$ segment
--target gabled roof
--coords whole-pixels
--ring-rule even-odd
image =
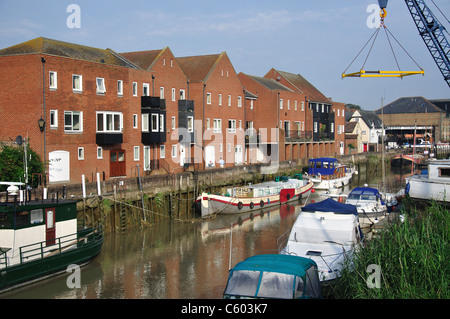
[[[222,52],[221,54],[217,54],[209,55],[198,56],[180,57],[176,58],[178,63],[186,75],[189,80],[195,82],[199,82],[206,81],[209,76],[214,68],[220,60],[226,53]]]
[[[293,92],[293,91],[282,84],[272,79],[265,78],[251,75],[244,74],[247,76],[260,84],[264,86],[270,90],[279,90]]]
[[[122,57],[111,49],[102,49],[55,40],[42,37],[40,37],[0,50],[0,56],[12,55],[41,54],[52,55],[86,61],[90,62],[101,63],[117,66],[137,68],[133,63]]]
[[[376,114],[381,114],[383,111],[383,114],[393,114],[416,113],[431,113],[444,112],[439,108],[437,107],[425,98],[418,96],[420,97],[403,97],[398,99],[375,111]]]
[[[348,132],[349,134],[353,133],[355,128],[358,124],[358,122],[347,122],[345,125],[345,131],[346,135]]]
[[[310,102],[317,102],[321,103],[332,104],[330,100],[323,94],[313,85],[302,76],[299,74],[295,74],[278,70],[274,70],[277,72],[284,78],[289,82],[301,93],[305,94],[307,98]]]
[[[168,49],[168,47],[163,48],[165,49],[155,50],[142,51],[130,52],[120,53],[120,55],[129,60],[140,67],[145,70],[150,70],[157,59],[160,56],[164,53],[164,51]]]
[[[358,110],[353,113],[352,118],[357,114],[359,113],[364,122],[366,123],[369,128],[381,128],[382,126],[382,122],[381,120],[374,111]]]

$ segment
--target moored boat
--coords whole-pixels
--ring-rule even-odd
[[[338,202],[330,198],[323,201],[306,205],[302,210],[289,233],[283,235],[278,239],[279,250],[281,254],[293,255],[312,259],[316,262],[319,272],[319,278],[323,285],[329,285],[338,277],[348,258],[352,258],[355,249],[362,243],[364,236],[359,225],[358,217],[358,213],[355,206]]]
[[[355,169],[353,165],[348,165],[340,163],[336,158],[331,158],[321,157],[323,158],[310,159],[309,162],[308,172],[303,175],[303,178],[312,181],[314,184],[314,188],[318,190],[327,190],[333,188],[340,188],[346,185],[348,185],[354,173],[356,173]]]
[[[428,163],[428,170],[422,171],[422,174],[417,174],[406,178],[406,182],[405,193],[414,199],[427,201],[436,200],[434,201],[449,203],[450,201],[450,160],[446,159],[447,160],[433,160]]]
[[[387,206],[382,197],[378,189],[369,187],[356,187],[349,193],[345,201],[346,204],[350,204],[355,206],[358,212],[360,222],[362,227],[369,227],[377,222],[382,219],[386,217],[387,213]]]
[[[14,190],[8,197],[6,201],[0,203],[0,291],[4,291],[66,271],[69,265],[76,265],[80,267],[90,261],[101,252],[103,241],[102,225],[94,227],[81,227],[77,220],[76,202],[71,200],[45,199],[29,201],[19,201]]]
[[[282,204],[295,200],[306,198],[313,190],[313,183],[310,181],[306,181],[299,178],[291,178],[285,176],[277,178],[275,181],[266,182],[258,184],[230,188],[226,194],[212,194],[202,193],[196,201],[200,207],[201,215],[203,217],[215,214],[223,214],[240,213],[259,209]]]
[[[259,298],[284,299],[301,299],[320,298],[322,297],[320,284],[318,278],[316,263],[311,259],[287,255],[267,254],[269,255],[258,255],[250,257],[239,263],[230,271],[226,287],[223,296],[224,299]]]
[[[394,157],[391,162],[391,165],[394,166],[400,167],[409,165],[409,166],[413,165],[411,164],[418,165],[422,163],[424,159],[424,156],[420,154],[401,154],[394,156]]]

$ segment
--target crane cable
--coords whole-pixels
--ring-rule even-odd
[[[400,74],[401,72],[400,67],[396,56],[390,39],[388,34],[388,32],[391,36],[409,57],[423,73],[423,69],[420,66],[412,57],[409,53],[400,43],[392,33],[386,26],[383,19],[387,16],[387,12],[385,8],[381,8],[380,15],[381,18],[380,25],[372,35],[363,47],[349,65],[342,74],[342,77],[349,76],[353,76],[359,72],[357,72],[352,75],[346,75],[346,72],[359,56],[373,38],[374,38],[371,45],[368,53],[361,68],[361,73],[359,73],[360,77],[363,72],[365,65],[372,50],[379,33],[380,29],[383,27],[392,53]],[[370,73],[375,73],[371,71]]]

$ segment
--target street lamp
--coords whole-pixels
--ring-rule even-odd
[[[38,125],[39,127],[41,132],[44,132],[45,126],[45,120],[41,117],[38,121]]]

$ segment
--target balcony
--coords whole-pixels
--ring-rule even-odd
[[[289,130],[285,131],[285,141],[294,143],[297,142],[311,142],[313,137],[312,131],[306,131],[292,130]]]
[[[96,144],[99,145],[108,145],[119,144],[123,142],[123,134],[121,133],[97,133],[96,136]]]

